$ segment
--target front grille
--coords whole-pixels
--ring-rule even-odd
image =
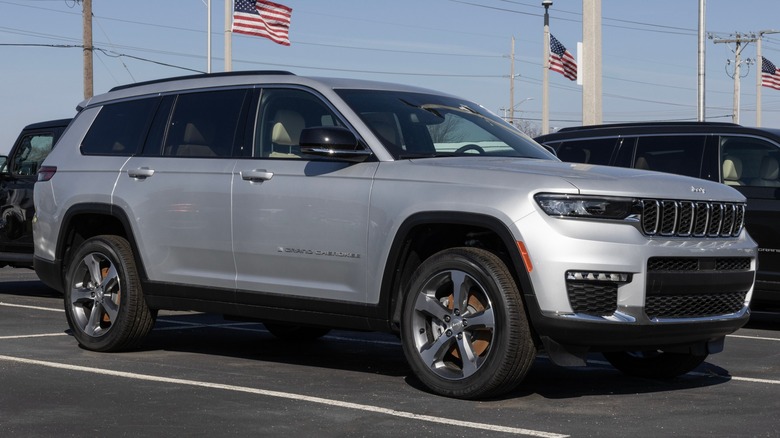
[[[752,285],[754,273],[751,269],[751,257],[654,257],[648,260],[647,271],[645,313],[649,318],[681,318],[704,317],[732,314],[742,310],[747,293]]]
[[[744,225],[745,205],[737,203],[711,202],[701,202],[670,200],[642,199],[639,203],[641,211],[641,231],[647,236],[684,237],[734,237],[740,234]]]
[[[648,260],[648,272],[674,272],[697,271],[745,271],[750,269],[751,261],[750,257],[705,258],[684,257],[653,257]]]
[[[731,293],[699,295],[700,294],[686,295],[669,295],[649,296],[646,301],[645,312],[649,318],[680,318],[703,317],[732,314],[742,309],[747,292],[733,292]]]
[[[570,304],[574,312],[579,313],[597,316],[604,316],[611,315],[617,310],[617,283],[611,282],[591,282],[567,281],[566,286]]]

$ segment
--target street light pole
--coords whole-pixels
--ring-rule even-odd
[[[543,79],[542,102],[542,134],[548,134],[549,132],[549,77],[549,57],[550,47],[549,24],[549,16],[548,9],[553,4],[553,0],[542,0],[542,5],[545,9],[544,14],[544,25],[543,48],[543,60],[542,64],[543,68]]]

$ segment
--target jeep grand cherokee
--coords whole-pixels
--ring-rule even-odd
[[[319,337],[332,327],[399,332],[408,362],[416,376],[437,394],[465,398],[496,396],[518,386],[541,348],[559,365],[584,365],[588,352],[601,352],[616,368],[633,375],[672,377],[689,371],[723,347],[723,338],[747,322],[756,266],[756,246],[743,227],[746,198],[732,188],[714,182],[628,169],[563,163],[523,134],[475,103],[457,97],[408,86],[343,79],[306,78],[280,72],[241,72],[169,79],[121,87],[83,102],[73,123],[41,168],[35,190],[35,269],[44,282],[64,292],[66,316],[76,341],[91,351],[115,351],[134,347],[152,328],[159,308],[211,312],[263,321],[272,333],[285,337]]]

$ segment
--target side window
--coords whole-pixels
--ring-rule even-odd
[[[18,176],[31,176],[36,174],[40,165],[46,157],[51,151],[54,142],[53,133],[38,133],[25,136],[22,141],[12,162],[11,173]]]
[[[235,144],[243,134],[244,121],[242,117],[249,93],[247,90],[225,90],[182,94],[176,98],[171,116],[163,149],[163,155],[182,157],[230,157]]]
[[[634,157],[634,167],[637,168],[696,177],[700,177],[706,136],[690,135],[670,135],[668,136],[644,136],[637,139],[636,153]]]
[[[291,89],[264,89],[260,100],[255,123],[255,136],[254,157],[300,159],[301,157],[299,141],[301,132],[305,128],[321,126],[342,126],[338,118],[323,101],[316,96],[303,90]]]
[[[616,138],[603,138],[601,139],[595,139],[566,141],[562,142],[555,152],[562,161],[603,165],[609,165],[616,143]]]
[[[722,176],[723,182],[729,185],[740,186],[775,187],[780,187],[780,179],[778,179],[778,163],[780,159],[780,149],[777,145],[761,139],[751,137],[731,136],[722,136],[720,140],[721,150]]]
[[[83,140],[80,148],[83,155],[133,155],[139,150],[145,138],[148,124],[150,119],[153,114],[159,100],[158,98],[149,98],[104,105]]]

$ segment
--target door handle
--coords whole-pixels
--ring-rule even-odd
[[[144,179],[153,176],[154,170],[146,167],[142,167],[137,169],[129,169],[127,172],[129,177],[139,179]]]
[[[273,177],[273,173],[265,170],[259,169],[254,169],[256,170],[242,171],[240,172],[241,178],[246,181],[255,182],[260,182],[269,180]]]

